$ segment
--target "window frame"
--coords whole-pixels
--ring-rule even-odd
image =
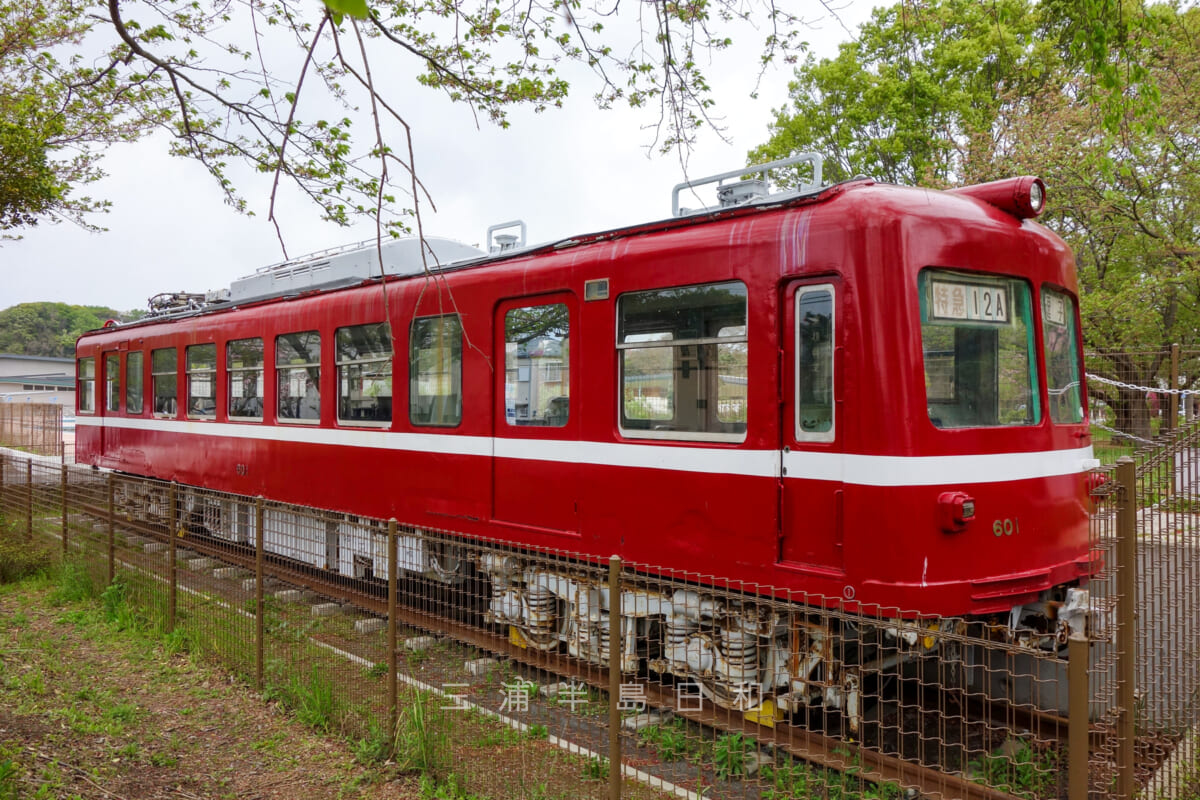
[[[187,398],[187,410],[186,415],[188,419],[202,421],[212,421],[216,419],[218,408],[219,395],[217,391],[217,385],[218,349],[214,341],[190,345],[185,348],[185,367]],[[193,377],[208,375],[211,387],[210,394],[203,399],[211,399],[213,404],[211,412],[206,413],[193,413],[192,408],[193,400],[197,398],[193,394]],[[192,365],[192,357],[193,351],[198,351],[205,348],[211,348],[212,354],[212,365],[194,369]]]
[[[153,416],[161,418],[172,419],[178,419],[179,392],[178,369],[178,347],[174,346],[151,349],[152,402]],[[174,395],[171,399],[175,405],[174,411],[157,411],[159,405],[158,384],[158,377],[171,377]],[[174,367],[170,370],[157,370],[154,362],[157,354],[168,352],[173,354]]]
[[[830,282],[797,285],[793,299],[793,350],[794,364],[793,402],[794,410],[793,417],[794,439],[798,442],[809,442],[828,443],[836,440],[837,430],[837,402],[836,393],[837,379],[836,372],[837,360],[836,356],[838,328],[837,307],[837,286]],[[828,381],[830,416],[830,425],[828,431],[805,431],[802,426],[801,383],[803,350],[802,344],[801,305],[805,295],[827,293],[830,298],[830,345],[828,359]]]
[[[277,334],[275,338],[276,407],[275,407],[276,421],[284,424],[320,425],[324,406],[321,389],[321,362],[323,337],[318,328]],[[289,373],[301,369],[306,371],[306,382],[311,381],[317,392],[317,417],[300,417],[301,407],[308,399],[307,392],[297,398],[297,409],[296,416],[285,415],[281,412],[280,405],[285,398],[281,388],[281,381],[284,377],[284,372]],[[294,360],[284,365],[280,356],[280,344],[287,336],[310,335],[316,336],[316,348],[317,360],[300,362]],[[310,347],[306,356],[311,356],[312,348]],[[291,392],[286,396],[291,400]],[[311,373],[315,368],[316,374]]]
[[[104,352],[105,413],[119,414],[121,410],[122,389],[121,376],[121,360],[119,352],[115,351]]]
[[[95,402],[95,374],[96,356],[86,356],[78,359],[76,375],[77,391],[77,414],[96,415]],[[85,365],[90,365],[90,376],[85,375]]]
[[[1082,339],[1078,321],[1078,299],[1069,291],[1062,287],[1048,283],[1040,285],[1039,292],[1038,313],[1040,322],[1041,354],[1044,364],[1047,405],[1045,417],[1049,418],[1051,425],[1075,425],[1086,424],[1088,417],[1084,387],[1085,366],[1082,360],[1081,346]],[[1047,329],[1048,321],[1046,308],[1047,292],[1059,296],[1066,301],[1064,326],[1067,332],[1068,342],[1072,347],[1070,355],[1075,374],[1074,386],[1078,393],[1079,419],[1059,420],[1055,414],[1056,404],[1052,401],[1055,387],[1051,386],[1051,368]],[[1072,384],[1059,391],[1060,394],[1070,389]]]
[[[503,380],[500,391],[506,435],[519,430],[561,431],[571,425],[572,404],[571,400],[572,304],[566,295],[552,295],[506,301],[499,310],[499,333],[504,361]],[[508,346],[512,344],[519,349],[519,342],[508,340],[508,322],[510,314],[531,309],[547,309],[556,306],[561,307],[566,319],[566,334],[560,344],[561,350],[558,358],[536,363],[528,356],[526,364],[515,363],[516,380],[510,381]],[[545,422],[553,415],[516,420],[514,402],[513,417],[509,416],[508,396],[510,383],[514,386],[513,393],[515,397],[521,383],[540,386],[557,383],[562,391],[546,400],[547,409],[556,401],[565,398],[566,415],[552,423]],[[558,379],[551,379],[550,369],[557,370]],[[530,395],[536,394],[530,388]],[[532,341],[541,336],[526,340]]]
[[[620,435],[625,438],[734,444],[743,444],[749,436],[749,393],[746,399],[746,418],[741,431],[719,431],[684,429],[660,430],[626,427],[626,407],[625,388],[626,360],[624,352],[637,349],[705,347],[733,344],[744,344],[747,350],[747,374],[749,365],[750,321],[749,308],[750,290],[746,282],[737,278],[669,286],[662,286],[625,292],[618,295],[614,304],[618,383],[617,388],[617,425]],[[634,342],[622,342],[624,313],[623,302],[632,297],[687,289],[728,286],[739,285],[743,296],[741,325],[732,325],[746,329],[740,336],[702,336],[685,339],[675,337],[671,330],[671,338],[646,340]],[[702,398],[713,405],[713,418],[718,424],[735,425],[739,423],[720,420],[717,405],[719,398],[719,387],[712,396]],[[677,419],[679,410],[678,398],[674,397],[672,419]],[[672,350],[672,387],[675,387],[674,366],[677,354]],[[719,381],[719,351],[717,351],[716,364],[712,367]],[[718,330],[732,327],[727,320]]]
[[[395,345],[390,323],[382,322],[343,326],[335,329],[334,340],[335,369],[337,382],[337,388],[335,400],[335,419],[338,426],[349,427],[388,428],[393,424],[395,417]],[[387,420],[367,420],[347,418],[342,417],[343,386],[349,388],[348,380],[343,377],[343,368],[382,363],[387,365],[387,379],[391,392],[391,402]],[[388,351],[386,355],[376,355],[366,358],[341,358],[341,340],[342,332],[358,328],[370,328],[381,327],[388,341]]]
[[[227,340],[225,344],[225,370],[227,387],[226,394],[226,417],[230,422],[247,423],[262,423],[265,412],[265,371],[266,351],[264,337],[249,337],[241,339]],[[234,386],[243,386],[245,374],[257,373],[256,387],[259,392],[260,407],[258,416],[254,416],[235,413],[235,405],[233,395]],[[244,366],[234,367],[229,365],[233,362],[230,351],[231,347],[246,342],[258,342],[259,365],[248,367]]]
[[[144,413],[144,351],[137,350],[126,353],[124,371],[125,385],[124,390],[126,415],[140,415]],[[132,391],[136,386],[137,392],[137,406],[134,408]],[[137,369],[130,369],[136,357]]]
[[[464,418],[463,353],[464,332],[460,313],[453,313],[414,317],[409,327],[409,368],[408,419],[410,424],[415,427],[457,428],[461,426]],[[414,419],[414,413],[418,406],[417,400],[425,395],[418,394],[419,383],[417,341],[416,329],[419,324],[431,322],[435,320],[454,320],[458,328],[458,340],[457,359],[454,359],[454,347],[449,348],[452,365],[448,379],[452,387],[457,386],[457,416],[451,421],[430,422]],[[429,397],[454,397],[453,393],[445,395],[429,395]]]

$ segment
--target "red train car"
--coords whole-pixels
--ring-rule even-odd
[[[723,204],[656,222],[535,246],[504,239],[490,254],[442,240],[385,243],[383,281],[375,246],[325,253],[258,271],[222,294],[166,308],[146,320],[87,333],[78,342],[77,460],[153,478],[507,541],[631,560],[919,615],[995,618],[1052,639],[1082,618],[1047,608],[1079,608],[1089,565],[1087,471],[1092,466],[1073,258],[1062,240],[1035,222],[1044,198],[1041,181],[1025,177],[946,192],[858,180],[822,187],[819,158],[808,156],[815,180],[794,190],[770,193],[763,182],[736,180],[750,168],[677,187],[675,198],[701,184],[717,183]],[[374,557],[370,535],[345,534],[318,566],[357,575]],[[520,588],[493,601],[494,618],[530,628]],[[743,675],[729,665],[709,686],[718,697]],[[539,578],[513,584],[554,593],[553,581]],[[497,564],[480,564],[482,571],[502,578]]]

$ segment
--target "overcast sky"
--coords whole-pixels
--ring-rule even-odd
[[[671,189],[684,175],[677,156],[649,154],[651,116],[622,109],[600,111],[590,101],[594,87],[579,79],[565,107],[536,114],[521,109],[511,113],[512,126],[504,131],[485,121],[477,128],[469,110],[415,84],[410,76],[399,76],[384,92],[399,103],[413,127],[417,168],[438,209],[424,213],[424,232],[482,246],[488,225],[519,218],[527,223],[529,241],[538,242],[669,217]],[[107,306],[121,310],[145,308],[147,297],[165,291],[200,291],[228,287],[232,280],[283,258],[266,210],[271,186],[259,176],[241,177],[240,187],[258,216],[241,216],[226,206],[215,184],[197,164],[167,155],[166,139],[156,135],[136,144],[111,147],[102,164],[109,176],[85,193],[113,201],[113,210],[96,221],[109,230],[94,235],[67,223],[25,230],[23,240],[0,245],[0,309],[31,300]],[[728,144],[710,131],[703,132],[687,166],[692,179],[743,166],[747,150],[765,141],[772,110],[785,104],[790,67],[774,67],[765,74],[757,101],[749,98],[757,72],[759,34],[743,28],[736,50],[722,55],[709,72]],[[364,225],[349,229],[319,222],[311,207],[289,198],[280,214],[290,256],[374,237],[374,226]],[[830,55],[869,12],[871,2],[852,0],[833,19],[816,0],[795,0],[814,25],[804,35],[819,55]]]

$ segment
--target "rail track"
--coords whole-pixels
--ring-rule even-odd
[[[1011,800],[1012,795],[947,772],[871,748],[818,729],[788,725],[773,727],[752,721],[740,713],[708,703],[700,710],[679,709],[670,686],[625,674],[623,684],[637,683],[650,708],[663,710],[715,731],[741,734],[812,765],[839,772],[851,771],[868,782],[916,787],[916,796],[933,800]],[[526,648],[506,634],[472,623],[468,616],[482,617],[482,610],[475,612],[448,606],[443,599],[420,592],[429,583],[417,577],[401,581],[396,610],[397,622],[414,629],[446,636],[463,644],[500,656],[520,665],[607,692],[609,685],[608,670],[564,653]],[[389,607],[386,586],[370,581],[357,581],[274,554],[264,554],[265,576],[386,618]],[[960,703],[973,717],[1035,733],[1041,739],[1066,741],[1067,721],[1060,717],[1004,703],[984,703],[955,695],[950,702]],[[253,547],[194,532],[183,539],[187,549],[254,572],[257,558]],[[164,543],[171,537],[163,527],[114,515],[113,528]],[[77,509],[104,524],[110,520],[107,508],[85,503]],[[908,693],[905,704],[914,698]]]

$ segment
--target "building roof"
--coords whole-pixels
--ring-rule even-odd
[[[75,388],[75,376],[56,373],[44,373],[42,374],[0,376],[0,384],[28,384],[53,386],[65,388]]]
[[[0,353],[0,359],[39,361],[45,361],[63,363],[74,363],[74,358],[18,354]]]

